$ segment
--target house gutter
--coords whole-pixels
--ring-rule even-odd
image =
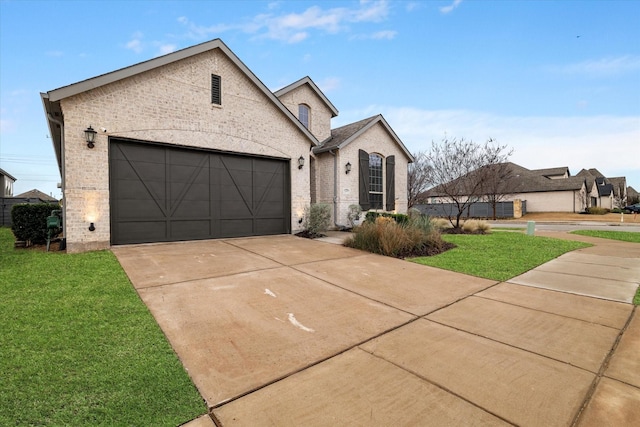
[[[65,182],[65,141],[64,122],[57,119],[52,116],[52,114],[47,112],[47,116],[48,120],[59,125],[60,127],[60,156],[61,162],[60,166],[61,178],[62,204],[62,212],[63,230],[66,229],[66,217]],[[66,235],[66,232],[63,234]]]

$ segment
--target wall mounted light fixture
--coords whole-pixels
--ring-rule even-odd
[[[302,156],[300,156],[298,160],[298,169],[302,169],[304,165],[305,161],[304,157]]]
[[[351,166],[350,162],[347,162],[345,166],[345,173],[348,174],[349,174],[351,170]]]
[[[85,137],[87,144],[88,148],[94,148],[95,137],[97,133],[92,127],[91,125],[83,132],[85,133]]]
[[[93,232],[96,229],[94,224],[95,223],[91,222],[89,227],[88,229]]]

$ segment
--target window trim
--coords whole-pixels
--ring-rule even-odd
[[[310,129],[311,125],[311,109],[309,105],[302,103],[298,105],[298,118],[301,123],[305,126],[306,129]],[[303,111],[307,112],[306,113],[306,124],[304,120],[303,122],[302,113]]]

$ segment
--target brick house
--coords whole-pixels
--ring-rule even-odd
[[[217,39],[41,94],[42,101],[61,175],[64,198],[63,211],[68,252],[105,248],[115,244],[156,242],[293,233],[300,230],[305,208],[311,203],[322,202],[332,204],[334,227],[346,226],[348,205],[359,204],[368,209],[405,212],[407,204],[406,174],[412,156],[381,115],[332,130],[330,120],[339,113],[310,78],[306,77],[276,92],[270,91],[221,40]]]

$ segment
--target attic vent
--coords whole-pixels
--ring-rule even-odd
[[[217,75],[211,74],[211,103],[217,105],[221,105],[221,77]]]

